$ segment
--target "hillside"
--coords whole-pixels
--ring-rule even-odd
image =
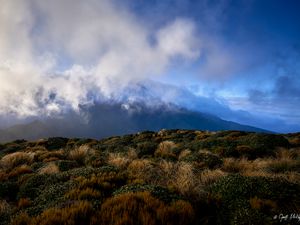
[[[91,107],[82,107],[80,115],[74,113],[70,113],[58,118],[48,118],[34,121],[30,123],[17,125],[1,130],[0,131],[0,141],[5,142],[19,139],[34,140],[53,136],[76,137],[85,137],[97,139],[117,135],[123,135],[138,132],[144,130],[158,131],[162,129],[192,129],[213,131],[220,130],[236,130],[260,132],[269,132],[265,130],[228,121],[223,120],[216,116],[199,112],[192,111],[172,105],[162,104],[154,108],[148,106],[143,103],[125,104],[106,104],[97,104]]]
[[[189,130],[162,130],[158,132],[147,131],[123,136],[116,136],[99,140],[74,138],[70,139],[57,137],[32,141],[19,140],[0,144],[0,224],[28,225],[39,224],[45,225],[56,224],[112,224],[116,225],[127,224],[269,224],[293,224],[298,222],[296,218],[288,218],[280,223],[279,214],[287,215],[300,213],[300,133],[279,135],[236,131],[225,131],[213,132]]]

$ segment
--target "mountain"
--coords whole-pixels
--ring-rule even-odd
[[[126,103],[122,104],[118,103],[110,104],[106,103],[96,104],[92,107],[82,106],[80,114],[70,112],[62,117],[56,118],[51,118],[36,120],[26,124],[15,125],[6,129],[0,130],[0,141],[3,142],[19,139],[34,140],[53,136],[76,137],[101,138],[115,135],[119,135],[133,133],[145,130],[157,131],[163,129],[193,129],[213,131],[222,130],[236,130],[260,132],[268,132],[268,131],[254,127],[244,125],[229,121],[222,120],[218,117],[209,114],[192,111],[169,104],[161,104],[154,107],[149,107],[142,103]]]

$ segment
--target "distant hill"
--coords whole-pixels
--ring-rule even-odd
[[[157,131],[163,129],[193,129],[213,131],[222,130],[235,130],[261,132],[268,132],[268,131],[254,127],[223,120],[218,117],[209,114],[196,112],[170,105],[162,104],[154,108],[140,103],[132,104],[98,104],[91,107],[82,107],[82,113],[78,115],[74,113],[70,113],[61,118],[37,120],[30,123],[17,125],[4,129],[0,130],[0,142],[10,141],[17,139],[35,140],[41,138],[54,136],[75,137],[82,137],[97,138],[97,139],[114,135],[122,135],[147,130]]]

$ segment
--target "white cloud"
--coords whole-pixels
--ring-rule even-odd
[[[153,31],[147,28],[147,24],[142,24],[137,17],[124,7],[120,7],[107,0],[55,0],[49,1],[27,0],[18,0],[12,1],[0,0],[1,7],[0,12],[0,114],[10,113],[23,116],[57,113],[65,110],[70,107],[77,110],[79,104],[89,103],[91,92],[94,97],[103,96],[107,98],[114,96],[130,82],[142,80],[151,76],[162,75],[174,57],[181,57],[185,60],[193,60],[200,55],[199,44],[196,38],[195,27],[192,21],[179,18],[164,27]],[[149,37],[156,37],[155,44],[149,41]]]

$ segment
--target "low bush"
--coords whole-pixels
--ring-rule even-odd
[[[0,182],[0,199],[13,200],[11,201],[15,200],[19,188],[16,182],[12,181],[4,181]]]
[[[212,169],[219,167],[222,165],[222,161],[219,156],[218,156],[207,151],[198,151],[200,152],[195,152],[184,157],[181,157],[181,160],[188,162],[192,162],[196,164],[198,167],[202,167]]]
[[[57,137],[51,137],[53,138],[48,138],[48,139],[45,144],[45,147],[49,150],[57,150],[63,148],[67,145],[68,140],[67,138]]]
[[[299,198],[297,197],[300,190],[300,186],[281,179],[276,179],[260,177],[246,177],[239,175],[229,175],[222,178],[211,186],[211,192],[215,195],[219,195],[222,202],[222,207],[221,220],[228,221],[231,223],[236,224],[244,222],[243,215],[249,217],[249,215],[244,213],[255,213],[250,215],[250,217],[257,218],[257,210],[253,210],[250,204],[250,200],[256,197],[261,199],[270,200],[279,206],[276,213],[287,213],[293,211],[297,211],[299,208]],[[263,214],[258,218],[261,218],[260,224],[264,224],[267,217],[272,219],[272,215],[268,214]],[[242,213],[242,216],[237,218],[236,216]],[[261,210],[259,213],[263,213]]]
[[[269,156],[274,156],[276,151],[275,151],[277,147],[279,147],[288,148],[290,144],[289,143],[287,139],[280,135],[270,134],[255,133],[251,133],[249,134],[244,136],[239,139],[238,141],[241,145],[245,145],[250,147],[253,151],[251,151],[246,154],[251,154],[248,156],[252,158],[252,159],[260,157]]]
[[[42,214],[35,217],[30,217],[26,214],[21,214],[15,218],[12,222],[13,225],[54,225],[52,224],[76,225],[89,224],[90,219],[93,215],[93,211],[92,207],[90,203],[86,201],[79,201],[75,202],[67,207],[63,208],[50,208],[44,211]]]
[[[62,182],[51,184],[50,184],[40,187],[39,191],[37,195],[32,201],[32,206],[26,209],[26,211],[29,215],[33,216],[34,215],[35,216],[41,213],[45,210],[49,208],[57,206],[61,204],[66,201],[65,200],[64,195],[69,191],[74,188],[76,187],[75,182],[71,181],[66,181],[68,182]]]
[[[182,198],[182,197],[175,193],[167,189],[160,186],[150,185],[132,184],[134,185],[127,185],[123,186],[119,189],[114,192],[113,193],[114,196],[126,193],[146,192],[148,192],[152,195],[164,202],[169,203],[175,200],[183,199]]]
[[[58,160],[60,161],[56,161],[55,163],[60,171],[66,171],[76,168],[80,166],[76,161],[66,160]]]
[[[138,157],[149,156],[153,156],[155,151],[157,148],[158,144],[154,142],[151,142],[147,141],[145,142],[137,143],[137,147]]]

